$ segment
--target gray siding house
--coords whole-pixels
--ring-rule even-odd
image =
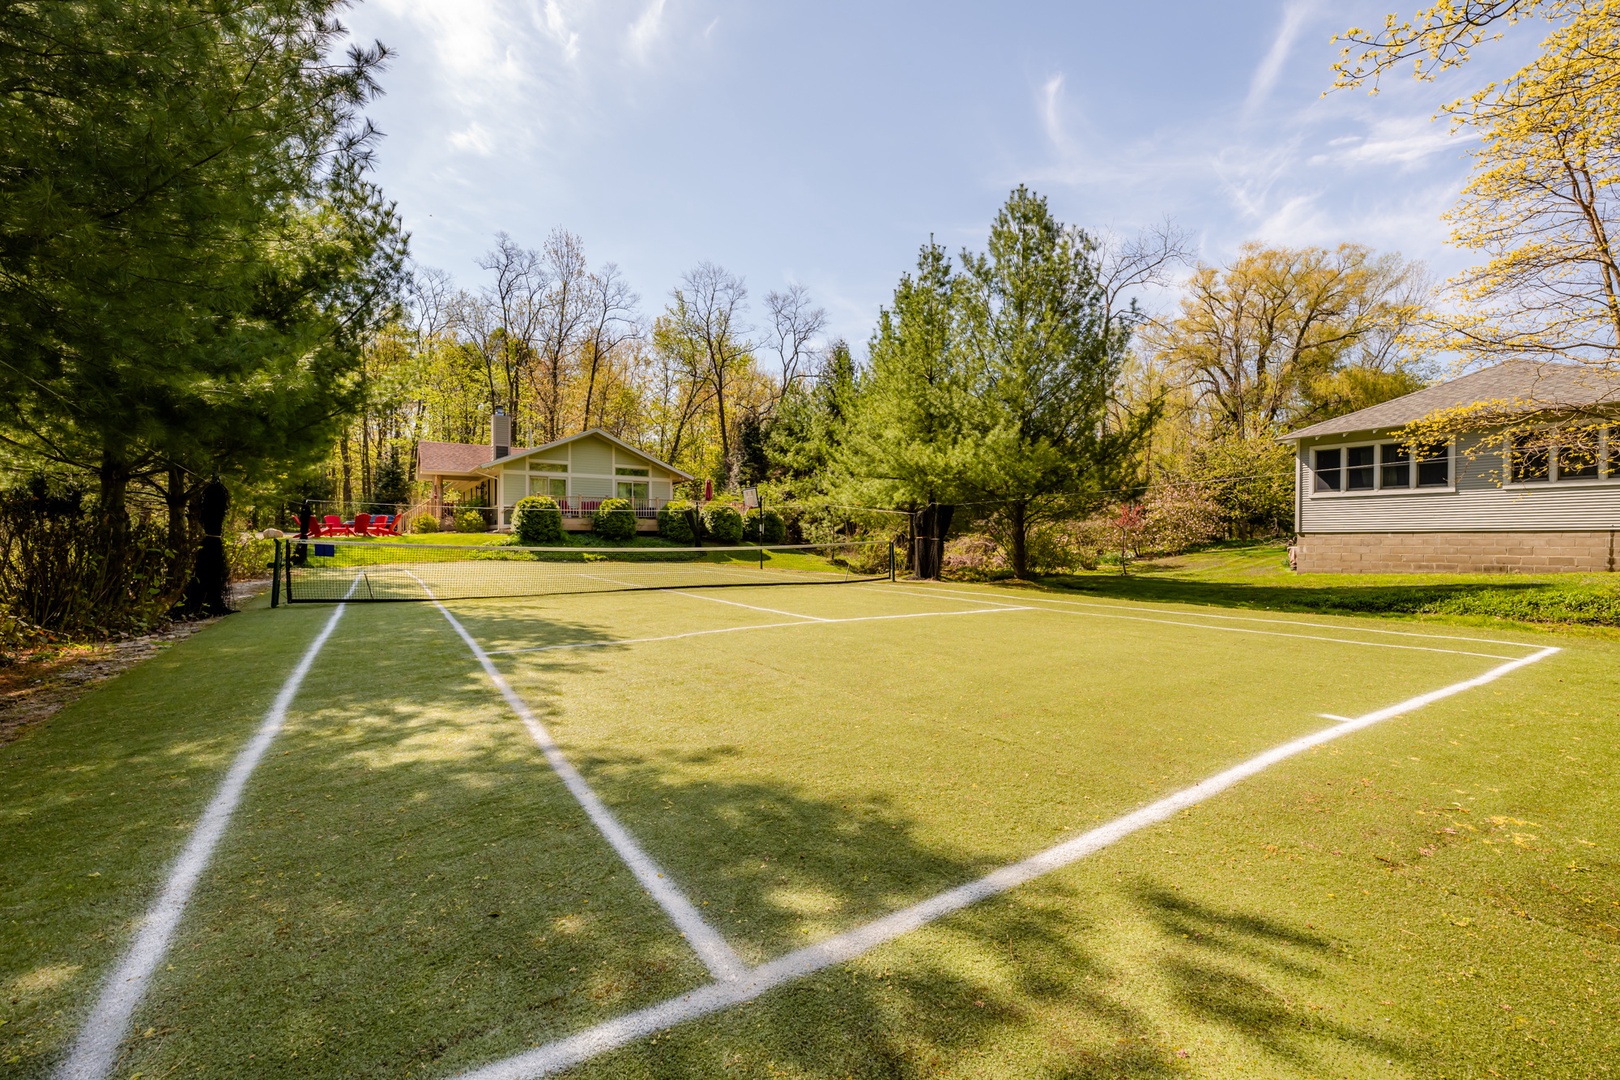
[[[1612,403],[1620,416],[1620,379],[1572,365],[1512,361],[1283,436],[1296,447],[1296,539],[1292,554],[1301,572],[1481,572],[1614,571],[1620,518],[1620,426],[1596,428],[1589,417],[1605,415]],[[1392,434],[1405,425],[1443,410],[1486,403],[1492,415],[1579,413],[1588,419],[1563,431],[1554,422],[1507,445],[1487,445],[1480,435],[1466,435],[1411,450],[1396,443]]]

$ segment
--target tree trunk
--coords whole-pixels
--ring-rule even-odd
[[[189,575],[191,541],[187,508],[187,486],[185,470],[179,465],[172,462],[168,467],[167,485],[164,495],[167,517],[167,533],[166,542],[169,553],[169,564],[166,582],[167,596],[178,599]]]
[[[938,580],[941,575],[943,547],[955,506],[930,503],[918,514],[914,544],[915,577],[924,580]]]
[[[353,502],[353,493],[351,476],[350,443],[349,429],[345,427],[341,434],[339,447],[342,478],[341,491],[343,506],[342,512],[348,512]]]
[[[1022,580],[1028,579],[1027,518],[1027,501],[1017,499],[1008,506],[1009,529],[1011,534],[1011,560],[1015,578]]]
[[[223,530],[230,497],[225,486],[216,479],[203,486],[198,503],[201,532],[197,554],[185,590],[183,608],[188,615],[222,615],[231,612],[227,601],[228,567],[223,544]]]

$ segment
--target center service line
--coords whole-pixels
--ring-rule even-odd
[[[855,958],[938,919],[1078,861],[1142,829],[1165,820],[1285,760],[1327,742],[1488,683],[1559,652],[1558,647],[1545,647],[1530,655],[1499,665],[1479,676],[1432,691],[1285,743],[1173,794],[1055,846],[877,920],[743,972],[740,978],[722,983],[712,983],[537,1048],[463,1074],[459,1080],[525,1080],[552,1075],[644,1037],[754,999],[772,989]]]

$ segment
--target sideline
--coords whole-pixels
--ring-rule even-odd
[[[255,735],[237,755],[212,800],[202,812],[183,851],[174,864],[160,895],[149,908],[139,931],[121,963],[108,980],[65,1061],[54,1074],[61,1080],[102,1080],[114,1070],[122,1042],[156,968],[167,953],[191,895],[240,802],[248,780],[284,724],[287,712],[303,681],[347,608],[340,602],[282,686]],[[358,575],[345,597],[352,595],[359,581]]]
[[[748,968],[721,935],[703,919],[699,911],[621,824],[555,743],[546,727],[500,673],[491,658],[441,601],[432,601],[467,646],[514,713],[518,716],[554,771],[618,855],[652,897],[660,905],[715,979],[729,982],[737,980]],[[433,593],[423,584],[430,598]]]
[[[747,970],[740,979],[708,984],[687,993],[461,1075],[459,1080],[526,1080],[548,1076],[655,1033],[752,1000],[777,987],[850,960],[947,915],[1076,862],[1144,828],[1164,820],[1308,749],[1489,683],[1561,651],[1558,647],[1545,647],[1531,655],[1496,666],[1481,675],[1412,698],[1285,743],[1171,795],[1025,859],[862,926]]]

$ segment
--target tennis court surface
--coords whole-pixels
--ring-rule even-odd
[[[602,1076],[801,1075],[1177,1075],[1195,1049],[1221,1073],[1407,1075],[1415,1044],[1373,1019],[1299,1009],[1289,995],[1373,1002],[1343,941],[1380,910],[1368,877],[1322,865],[1296,876],[1239,872],[1259,847],[1324,827],[1300,792],[1317,784],[1376,803],[1366,760],[1401,762],[1408,750],[1567,659],[1542,638],[1455,628],[1102,602],[1008,589],[854,579],[843,585],[714,583],[690,575],[678,586],[410,604],[308,604],[249,614],[286,681],[248,689],[262,715],[214,749],[215,773],[173,842],[190,844],[130,916],[102,929],[108,955],[61,1075]],[[1216,963],[1242,1007],[1223,1020],[1176,990],[1177,964]],[[388,588],[433,591],[431,573],[400,571]],[[1194,899],[1201,874],[1248,879]],[[1208,937],[1219,955],[1158,955]],[[328,574],[350,596],[358,573],[351,563]],[[1356,901],[1336,928],[1337,889]]]

